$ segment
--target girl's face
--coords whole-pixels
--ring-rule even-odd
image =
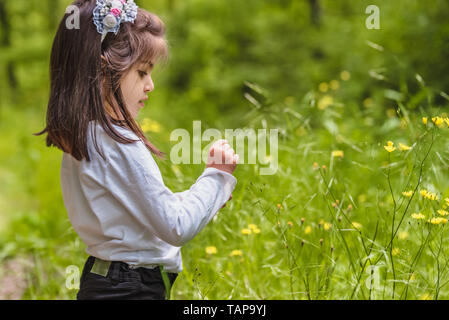
[[[154,90],[154,85],[151,77],[151,73],[153,69],[153,64],[147,64],[137,63],[129,70],[122,77],[120,81],[120,85],[125,103],[132,117],[136,119],[140,110],[140,109],[144,107],[144,101],[148,99],[148,93]]]

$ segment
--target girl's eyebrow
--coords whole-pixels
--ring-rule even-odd
[[[148,71],[145,69],[149,68],[151,70],[154,66],[153,62],[148,62],[150,63],[142,63],[140,66],[143,70]]]

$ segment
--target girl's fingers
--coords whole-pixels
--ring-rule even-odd
[[[233,151],[232,149],[232,152],[228,153],[227,159],[228,159],[227,165],[228,164],[236,164],[237,162],[236,155]]]
[[[239,160],[239,156],[235,152],[235,151],[228,142],[228,141],[224,139],[220,139],[216,141],[211,147],[209,153],[208,165],[226,165],[220,169],[231,173],[235,170],[235,166],[236,166]]]
[[[224,139],[220,139],[216,141],[213,145],[221,146],[228,143],[227,140]]]

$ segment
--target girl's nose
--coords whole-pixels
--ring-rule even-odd
[[[152,79],[151,76],[150,76],[148,81],[146,82],[144,90],[146,92],[150,92],[154,90],[154,84]]]

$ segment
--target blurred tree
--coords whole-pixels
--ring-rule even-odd
[[[0,0],[0,24],[1,38],[0,45],[3,49],[11,46],[11,26],[7,6],[5,0]],[[9,60],[10,61],[3,61],[3,63],[6,63],[5,70],[6,68],[6,73],[7,81],[12,91],[16,91],[18,84],[17,78],[15,74],[15,67],[14,62]]]
[[[314,25],[318,27],[320,24],[320,7],[319,0],[309,0],[310,5],[311,9],[311,20]]]
[[[168,0],[168,7],[169,11],[172,11],[174,8],[175,4],[175,0]]]

